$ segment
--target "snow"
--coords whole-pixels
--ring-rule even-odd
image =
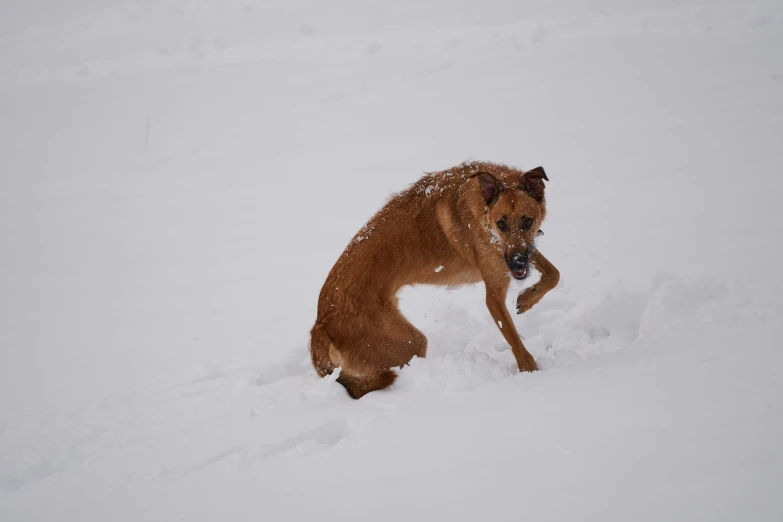
[[[783,414],[780,211],[783,116],[783,5],[775,1],[683,0],[369,1],[144,0],[10,0],[0,10],[0,520],[441,520],[783,520]],[[530,311],[512,319],[542,371],[522,374],[485,305],[483,287],[405,288],[400,294],[402,311],[429,338],[428,357],[411,361],[393,386],[353,402],[332,375],[319,380],[308,362],[307,343],[320,287],[347,243],[368,237],[363,225],[387,200],[422,176],[472,158],[546,169],[548,214],[538,246],[562,273],[561,284]],[[537,279],[514,281],[506,303],[513,312],[516,294]]]

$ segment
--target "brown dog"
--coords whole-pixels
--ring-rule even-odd
[[[520,371],[533,371],[537,369],[534,359],[524,346],[505,304],[510,278],[523,279],[527,276],[531,259],[541,273],[541,280],[517,297],[517,313],[526,312],[559,282],[559,271],[535,249],[534,241],[545,215],[544,179],[549,181],[542,167],[525,172],[493,163],[477,162],[463,164],[445,171],[428,174],[388,202],[351,241],[329,274],[319,296],[316,324],[311,331],[310,351],[313,364],[319,376],[329,375],[336,367],[342,367],[338,380],[356,400],[371,391],[383,388],[394,382],[396,375],[391,368],[404,366],[414,356],[425,357],[428,339],[399,312],[396,294],[402,286],[414,284],[454,285],[485,282],[487,308],[512,349]]]

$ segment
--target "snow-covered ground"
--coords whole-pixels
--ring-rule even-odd
[[[0,521],[393,520],[780,521],[783,517],[783,273],[783,211],[783,4],[777,1],[637,0],[454,0],[242,0],[6,0],[0,7]],[[338,383],[318,379],[308,363],[307,342],[320,285],[347,242],[392,192],[405,188],[425,171],[444,169],[469,158],[546,167],[549,216],[539,246],[562,272],[562,284],[531,311],[514,319],[543,371],[521,375],[483,303],[483,288],[406,288],[401,294],[403,311],[430,339],[428,358],[411,362],[394,386],[353,402]]]

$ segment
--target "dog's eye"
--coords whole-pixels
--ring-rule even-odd
[[[522,229],[524,230],[528,230],[532,227],[534,223],[534,219],[531,217],[524,217],[522,221]]]
[[[507,226],[505,221],[501,219],[496,222],[498,228],[501,232],[505,232],[507,230]]]

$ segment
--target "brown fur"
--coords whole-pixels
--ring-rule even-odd
[[[520,371],[537,370],[535,360],[525,348],[505,305],[511,274],[507,260],[526,253],[541,273],[541,280],[517,296],[517,313],[526,312],[559,282],[559,274],[556,268],[534,248],[535,237],[546,214],[543,179],[548,179],[541,167],[526,172],[494,163],[474,162],[424,176],[405,191],[393,197],[354,237],[330,272],[320,293],[316,323],[311,332],[310,348],[313,365],[320,376],[328,375],[338,366],[342,368],[338,380],[354,399],[392,384],[396,376],[391,369],[405,365],[414,356],[426,356],[427,340],[399,311],[396,294],[402,286],[414,284],[454,285],[485,282],[487,307],[505,339],[510,344]],[[498,220],[503,220],[507,230],[500,231]]]

